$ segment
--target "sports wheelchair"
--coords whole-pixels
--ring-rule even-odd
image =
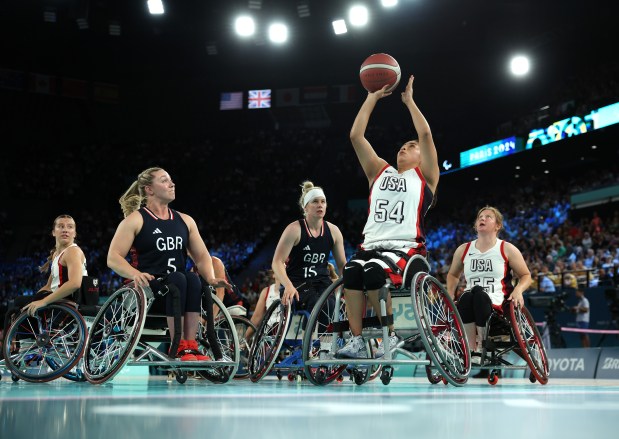
[[[473,366],[483,370],[488,370],[488,382],[492,385],[499,383],[499,370],[523,370],[530,369],[529,380],[533,383],[537,381],[543,385],[547,384],[549,377],[549,367],[548,360],[541,336],[529,311],[524,307],[515,307],[513,301],[506,301],[503,306],[493,304],[493,312],[487,320],[485,327],[485,336],[482,340],[482,350],[480,356],[480,364]],[[519,365],[507,358],[509,353],[513,353],[525,361],[526,365]]]
[[[6,330],[2,350],[4,359],[0,363],[11,372],[11,377],[14,382],[21,380],[38,383],[51,381],[60,377],[75,381],[84,381],[80,362],[86,342],[87,334],[87,322],[84,316],[92,316],[96,314],[99,297],[98,279],[90,276],[83,276],[82,285],[70,298],[60,300],[37,310],[32,317],[26,312],[15,312]]]
[[[303,329],[308,322],[309,312],[302,310],[292,311],[293,306],[290,304],[284,305],[280,299],[275,299],[268,308],[255,333],[249,355],[249,376],[252,382],[258,382],[275,367],[277,379],[282,380],[282,370],[289,370],[288,377],[290,381],[302,379],[303,364],[301,357],[301,348]]]
[[[223,304],[216,296],[210,287],[204,287],[201,314],[197,337],[200,352],[215,360],[183,362],[153,347],[151,343],[160,343],[169,341],[165,316],[146,315],[156,297],[176,293],[172,288],[155,292],[149,287],[136,287],[133,283],[129,283],[112,294],[98,312],[91,325],[86,342],[83,365],[83,372],[89,383],[100,384],[110,380],[125,366],[151,366],[173,373],[177,381],[182,384],[187,381],[187,372],[191,371],[214,383],[226,383],[235,376],[239,363],[239,343],[233,320]],[[176,352],[180,336],[180,313],[176,313],[174,338],[170,352]],[[213,306],[218,308],[218,319],[213,318]]]
[[[343,279],[339,279],[324,292],[311,313],[303,340],[302,355],[306,376],[314,385],[325,385],[337,379],[346,368],[350,369],[355,384],[363,384],[381,366],[380,380],[386,385],[391,381],[394,365],[424,365],[429,382],[435,384],[442,381],[457,386],[462,386],[468,379],[471,365],[468,345],[460,316],[453,301],[440,282],[429,274],[429,265],[423,256],[415,255],[407,263],[403,273],[401,286],[394,286],[388,281],[379,292],[382,320],[374,316],[363,317],[363,338],[367,340],[382,338],[385,349],[385,355],[379,359],[337,359],[335,355],[338,349],[344,346],[351,336],[346,311],[346,300],[343,294]],[[389,346],[388,325],[394,320],[387,318],[386,301],[389,292],[394,300],[411,297],[414,323],[395,328],[403,339],[395,346]],[[425,349],[425,358],[405,348],[420,339]],[[397,355],[404,355],[408,360],[396,360]],[[367,353],[372,354],[371,346]]]

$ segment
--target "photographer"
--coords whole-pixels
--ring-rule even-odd
[[[571,308],[572,312],[576,313],[576,323],[578,328],[583,329],[589,329],[590,311],[590,307],[588,299],[584,296],[584,291],[581,287],[576,290],[576,296],[579,301],[577,305]],[[583,348],[589,348],[590,344],[589,335],[586,333],[580,333],[581,343]]]

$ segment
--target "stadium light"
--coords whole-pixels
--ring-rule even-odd
[[[277,44],[281,44],[287,41],[288,37],[288,30],[287,26],[281,23],[274,23],[269,26],[268,33],[270,41]]]
[[[341,19],[332,22],[333,29],[335,34],[338,35],[347,33],[347,28],[345,20]]]
[[[360,5],[355,5],[350,8],[349,13],[349,18],[350,24],[357,27],[367,25],[369,17],[369,13],[367,7]]]
[[[148,0],[147,3],[149,11],[151,15],[159,15],[164,14],[164,7],[162,1],[163,0]]]
[[[398,0],[381,0],[381,3],[383,7],[387,8],[396,6],[398,4]]]
[[[510,69],[512,74],[519,77],[527,75],[530,69],[530,63],[528,58],[521,55],[519,55],[512,58],[510,62]]]
[[[235,30],[237,34],[242,37],[247,37],[252,36],[255,32],[255,23],[252,17],[248,16],[239,16],[235,21]]]

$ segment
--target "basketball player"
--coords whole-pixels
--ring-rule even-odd
[[[83,277],[88,275],[86,267],[86,258],[82,250],[75,242],[77,233],[75,220],[70,215],[60,215],[53,222],[52,235],[55,239],[55,246],[51,251],[47,260],[39,269],[43,273],[49,271],[50,273],[46,284],[39,290],[35,296],[20,296],[15,298],[14,306],[33,315],[38,309],[68,296],[80,289]]]
[[[377,91],[368,94],[355,119],[350,134],[352,145],[369,183],[370,193],[369,215],[364,228],[364,241],[360,249],[345,266],[343,273],[346,303],[352,337],[347,344],[335,354],[341,358],[367,358],[368,354],[362,335],[362,320],[365,310],[363,291],[367,291],[368,298],[379,315],[378,290],[384,286],[388,277],[395,283],[401,282],[401,272],[412,255],[426,255],[424,224],[424,216],[431,206],[438,183],[440,174],[436,150],[429,125],[413,99],[413,76],[411,76],[400,98],[408,110],[419,140],[411,140],[403,144],[397,153],[397,170],[378,155],[364,135],[371,114],[379,100],[392,94],[386,91],[388,85]],[[394,346],[400,339],[389,324],[390,346]],[[381,342],[374,357],[384,356],[384,348]],[[387,314],[392,315],[391,298],[387,297]]]
[[[187,254],[191,257],[202,276],[213,287],[231,287],[225,279],[215,277],[211,257],[203,241],[193,218],[167,207],[175,198],[175,185],[167,172],[161,168],[153,167],[143,171],[119,200],[125,217],[118,227],[111,243],[107,259],[108,266],[122,277],[133,280],[137,286],[149,286],[155,291],[160,289],[159,281],[167,285],[176,287],[181,294],[182,336],[177,353],[170,353],[185,361],[207,360],[208,358],[199,353],[197,343],[195,339],[198,327],[202,289],[198,274],[186,271]],[[168,293],[166,297],[166,312],[171,338],[174,333],[172,295]],[[126,258],[131,251],[131,264]]]
[[[458,300],[458,309],[462,319],[471,351],[480,353],[486,322],[492,312],[492,305],[503,305],[511,300],[519,307],[524,305],[523,292],[531,285],[532,277],[520,251],[511,243],[498,239],[498,234],[503,227],[503,217],[499,210],[493,207],[487,206],[479,210],[474,226],[477,233],[477,239],[459,246],[455,251],[450,269],[447,276],[447,290],[453,297],[463,271],[466,281],[465,291]],[[512,270],[519,280],[515,288],[512,283]],[[473,358],[480,359],[477,354]]]
[[[312,182],[307,181],[302,184],[302,192],[298,203],[305,218],[290,223],[282,234],[275,251],[272,266],[275,278],[279,281],[284,288],[282,303],[287,304],[297,300],[297,310],[302,309],[311,311],[321,293],[332,283],[328,267],[328,261],[331,251],[341,274],[346,261],[342,234],[337,226],[324,220],[327,208],[327,202],[324,192],[321,187],[314,186]]]

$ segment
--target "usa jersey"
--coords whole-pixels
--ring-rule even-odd
[[[433,200],[433,195],[426,182],[419,168],[408,170],[400,174],[394,167],[387,165],[377,176],[370,190],[369,205],[369,215],[363,231],[364,236],[363,249],[375,249],[416,248],[425,246],[424,218]]]
[[[286,266],[286,273],[293,284],[296,288],[311,278],[315,280],[329,280],[328,261],[330,253],[333,247],[334,241],[327,223],[323,220],[320,234],[316,237],[312,236],[306,221],[303,219],[299,221],[301,232],[301,237],[299,243],[292,248]]]
[[[158,277],[175,271],[186,272],[187,247],[189,232],[188,227],[177,211],[169,209],[169,220],[159,218],[145,206],[138,210],[143,219],[143,226],[135,238],[130,253],[132,266],[141,272],[148,273]]]
[[[53,293],[61,286],[69,280],[68,275],[68,267],[60,265],[60,259],[64,252],[69,248],[73,247],[77,247],[77,244],[72,244],[62,251],[57,256],[53,258],[52,263],[50,264],[52,280],[50,288]],[[85,259],[82,265],[82,276],[88,276]]]
[[[498,239],[496,244],[490,249],[483,253],[475,247],[476,240],[469,242],[466,246],[462,257],[462,261],[464,265],[464,273],[466,281],[466,289],[469,290],[478,285],[482,286],[490,297],[494,305],[500,305],[503,301],[513,290],[511,270],[509,266],[509,262],[504,251],[505,241]]]

